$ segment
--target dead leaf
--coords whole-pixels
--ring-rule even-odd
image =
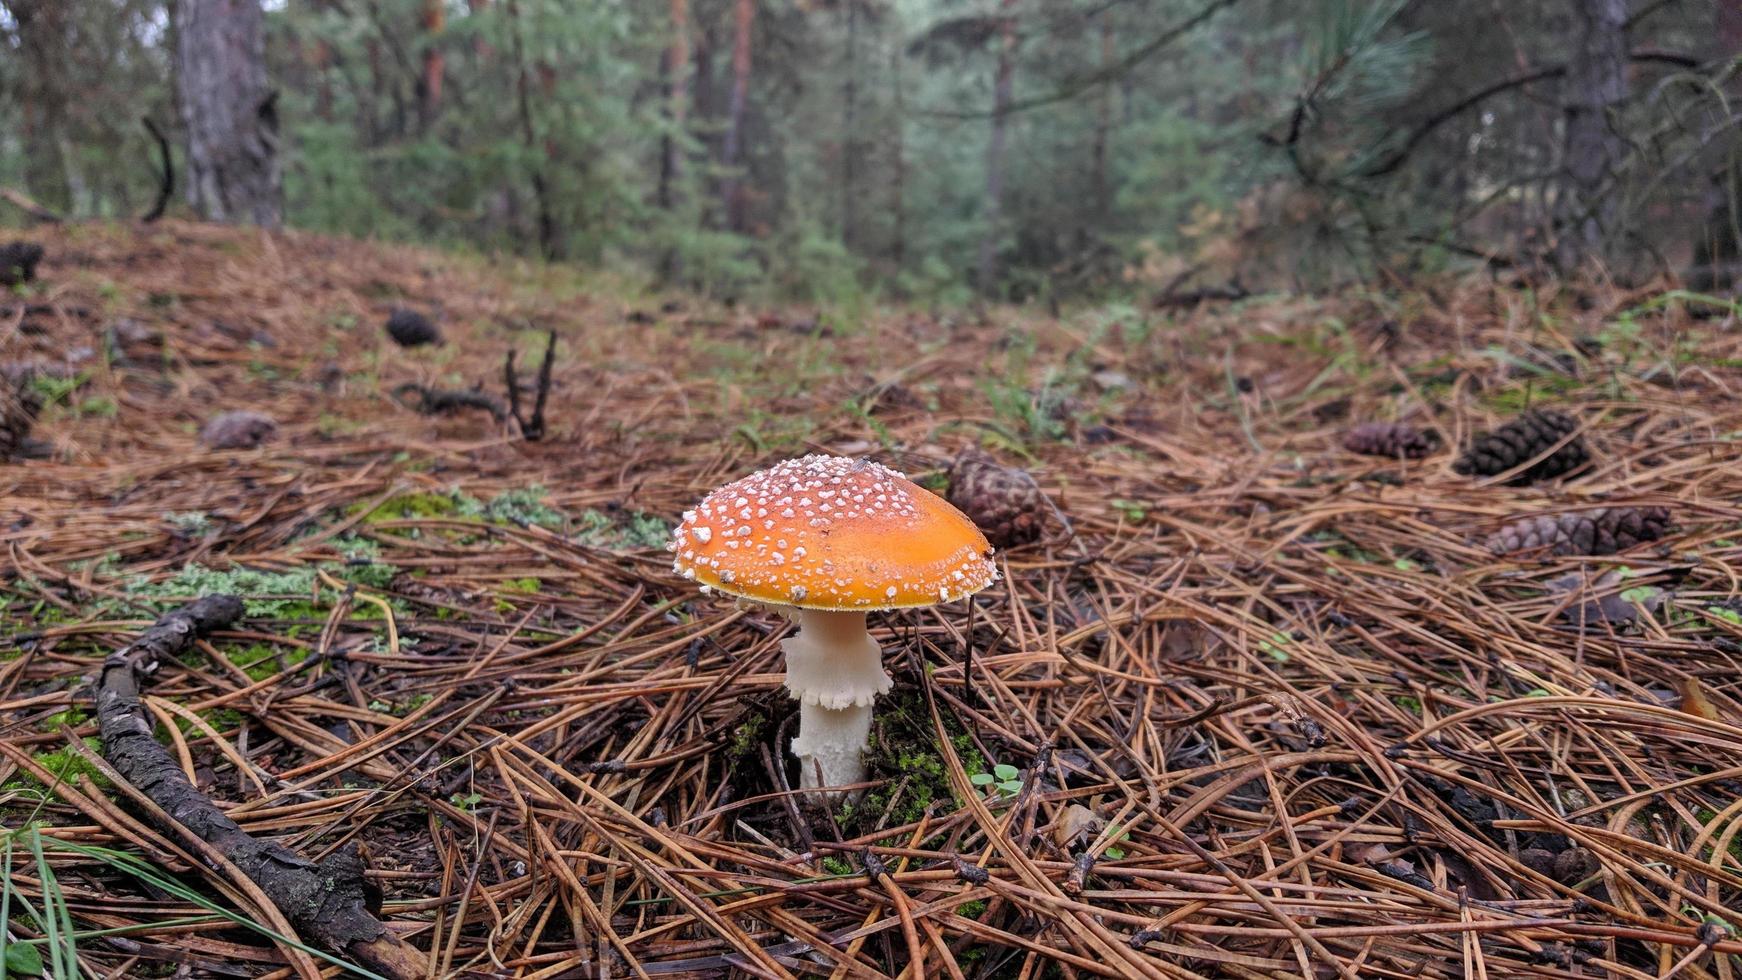
[[[1054,828],[1054,841],[1062,849],[1067,851],[1077,849],[1099,835],[1106,825],[1106,821],[1086,806],[1073,803],[1068,806],[1058,820]]]
[[[1721,721],[1719,713],[1707,697],[1699,680],[1690,676],[1682,679],[1679,685],[1681,696],[1678,708],[1684,713],[1710,721]]]

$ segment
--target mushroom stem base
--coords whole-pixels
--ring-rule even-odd
[[[866,629],[864,613],[815,610],[799,611],[799,633],[782,643],[786,658],[788,692],[801,703],[799,731],[790,748],[800,763],[802,787],[820,789],[863,781],[865,772],[862,754],[868,744],[873,700],[892,686],[892,680],[883,670],[880,649]]]
[[[800,762],[801,787],[812,790],[862,781],[865,774],[862,752],[868,743],[872,713],[871,705],[834,709],[807,703],[801,705],[799,735],[792,740],[791,749]]]

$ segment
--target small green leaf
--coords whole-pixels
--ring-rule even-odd
[[[1735,609],[1721,606],[1708,606],[1706,610],[1709,614],[1725,620],[1733,625],[1742,625],[1742,613]]]
[[[1629,603],[1640,605],[1644,604],[1661,593],[1660,589],[1649,586],[1639,586],[1622,591],[1619,595],[1622,600]]]
[[[9,973],[30,976],[40,976],[43,971],[43,962],[41,954],[35,945],[16,943],[5,944],[1,958],[4,962],[5,970]]]
[[[1107,858],[1115,860],[1122,859],[1125,855],[1125,851],[1116,847],[1109,847],[1103,850],[1103,855]]]
[[[998,783],[998,788],[1002,793],[1013,795],[1021,791],[1022,787],[1022,783],[1018,780],[1011,780]]]
[[[1393,567],[1400,571],[1408,572],[1420,570],[1421,566],[1416,562],[1407,558],[1401,558],[1394,559]]]
[[[1015,766],[1007,764],[996,764],[993,771],[997,779],[1001,781],[1007,781],[1016,779],[1019,775],[1019,771]]]
[[[984,786],[992,784],[996,778],[993,774],[981,772],[970,775],[970,782],[975,785],[980,786]]]

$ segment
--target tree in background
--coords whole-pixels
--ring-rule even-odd
[[[193,193],[210,186],[214,122],[246,149],[223,163],[265,161],[277,109],[286,222],[299,227],[662,270],[668,283],[731,297],[759,291],[816,299],[881,293],[951,302],[973,298],[1311,288],[1372,277],[1416,275],[1470,263],[1501,269],[1590,262],[1623,279],[1725,263],[1738,142],[1735,45],[1721,50],[1728,0],[852,0],[276,0],[255,23],[264,41],[236,60],[254,94],[207,85],[211,106],[175,111],[172,63],[223,47],[194,42],[166,11],[242,8],[219,0],[0,0],[0,179],[74,216],[128,214],[157,186],[140,115],[183,126]]]
[[[279,152],[278,94],[267,84],[263,13],[258,0],[176,0],[176,72],[180,106],[187,133],[188,193],[195,208],[208,220],[252,223],[272,229],[282,222],[283,196]]]
[[[1606,237],[1619,233],[1616,224],[1620,211],[1618,197],[1605,191],[1625,153],[1624,134],[1614,117],[1626,99],[1628,55],[1626,39],[1627,3],[1623,0],[1570,0],[1578,24],[1564,82],[1564,138],[1563,177],[1557,198],[1560,252],[1564,264],[1573,265],[1586,256],[1602,256]]]

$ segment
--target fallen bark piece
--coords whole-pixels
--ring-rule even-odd
[[[106,657],[97,685],[96,704],[104,756],[118,773],[178,823],[211,845],[260,887],[304,938],[392,980],[408,980],[425,975],[426,957],[394,935],[369,910],[362,863],[354,847],[339,849],[318,864],[281,845],[251,837],[188,780],[173,756],[154,738],[154,723],[139,699],[139,684],[156,670],[160,661],[186,650],[196,640],[237,620],[243,613],[243,601],[232,595],[211,595],[162,616],[135,641]]]
[[[427,387],[415,382],[406,382],[395,388],[392,394],[397,402],[423,415],[442,415],[453,414],[465,409],[478,409],[486,411],[498,422],[505,422],[508,416],[508,411],[501,401],[491,394],[475,389],[440,389]]]

